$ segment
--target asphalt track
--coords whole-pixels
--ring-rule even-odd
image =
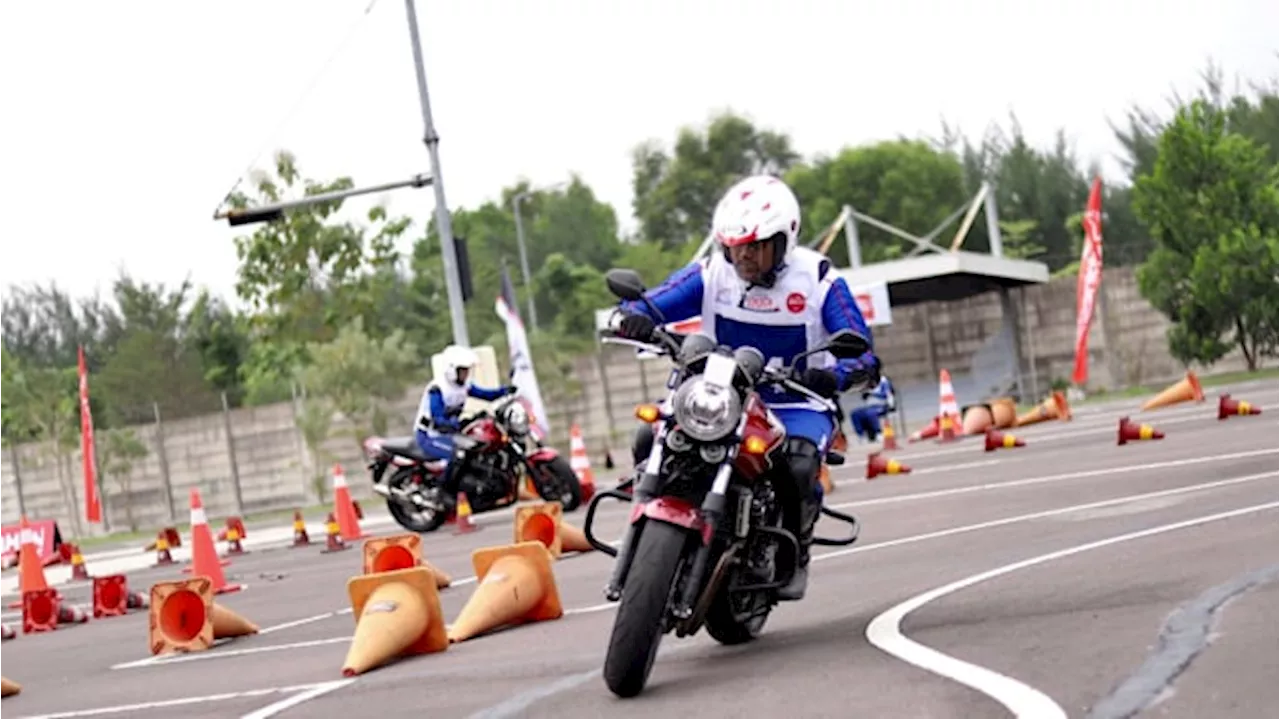
[[[913,467],[914,473],[861,482],[861,456],[835,473],[839,486],[827,502],[857,515],[864,525],[860,542],[845,549],[816,548],[808,598],[776,608],[760,640],[742,647],[722,648],[704,634],[683,640],[666,637],[646,692],[632,701],[613,698],[598,675],[614,614],[600,593],[611,563],[600,553],[564,557],[554,565],[566,616],[491,634],[345,680],[339,673],[354,625],[346,597],[345,580],[359,571],[359,550],[323,555],[318,548],[256,550],[226,566],[229,581],[250,585],[216,600],[260,624],[263,632],[190,656],[150,657],[144,611],[5,642],[3,674],[23,685],[22,694],[3,700],[10,717],[364,717],[629,717],[695,712],[707,717],[1122,717],[1257,717],[1277,714],[1277,525],[1280,399],[1274,381],[1233,388],[1233,394],[1264,408],[1264,415],[1216,420],[1216,399],[1138,415],[1134,402],[1082,409],[1071,422],[1044,423],[1016,431],[1029,446],[985,454],[975,438],[952,444],[918,443],[891,454]],[[473,590],[470,550],[511,542],[510,513],[484,515],[483,530],[459,537],[446,530],[424,537],[425,556],[456,580],[441,596],[446,620],[455,617]],[[1116,446],[1116,418],[1130,413],[1166,432],[1166,439]],[[135,590],[180,574],[146,569],[129,575]],[[619,532],[624,507],[600,510],[604,537]],[[86,585],[63,587],[74,603],[88,603]]]

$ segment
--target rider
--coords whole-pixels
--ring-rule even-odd
[[[881,430],[881,419],[887,416],[896,409],[896,399],[892,383],[887,376],[882,376],[878,385],[862,392],[863,405],[855,409],[850,415],[850,423],[858,436],[872,442],[876,441]]]
[[[792,357],[824,343],[835,331],[851,329],[871,342],[871,335],[844,279],[834,272],[830,261],[817,251],[797,246],[801,216],[798,200],[786,183],[770,175],[748,177],[731,187],[720,201],[713,216],[713,234],[721,249],[673,273],[662,285],[645,293],[664,317],[654,317],[644,302],[623,302],[619,334],[632,339],[649,340],[659,321],[674,322],[701,315],[703,331],[733,349],[747,344],[761,351],[772,366],[787,365]],[[786,525],[797,537],[801,549],[794,580],[778,592],[782,600],[800,600],[807,589],[809,550],[821,503],[820,468],[836,428],[830,413],[812,400],[776,387],[761,387],[761,396],[788,430],[787,471],[798,495],[787,500]],[[870,348],[861,358],[836,361],[824,352],[802,360],[800,383],[830,399],[842,391],[877,381],[880,363]],[[638,465],[648,455],[654,436],[648,426],[638,429],[633,450]]]
[[[472,349],[452,344],[442,351],[444,367],[443,377],[431,381],[424,390],[415,426],[415,435],[418,446],[427,457],[433,460],[444,460],[446,465],[442,488],[446,508],[450,508],[455,504],[459,486],[458,470],[460,453],[456,452],[453,435],[461,429],[460,416],[466,401],[470,397],[492,401],[517,392],[514,386],[487,388],[473,384],[473,374],[479,358]]]

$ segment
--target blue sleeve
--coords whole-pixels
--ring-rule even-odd
[[[704,286],[702,276],[702,263],[695,261],[673,273],[659,286],[648,291],[646,295],[663,314],[663,318],[656,317],[645,303],[639,301],[623,302],[619,305],[624,311],[633,314],[642,314],[648,316],[656,322],[677,322],[701,315]]]
[[[461,425],[456,420],[448,417],[443,395],[440,389],[436,387],[432,387],[429,391],[429,398],[430,416],[433,424],[437,426],[457,429]]]
[[[469,396],[488,401],[493,401],[504,397],[507,393],[505,388],[486,388],[475,385],[471,385],[468,389]]]
[[[838,276],[833,282],[827,293],[822,309],[823,327],[830,333],[845,329],[853,330],[866,338],[869,345],[868,351],[858,358],[838,360],[835,369],[841,391],[849,389],[851,375],[856,371],[880,366],[879,361],[875,355],[872,335],[859,308],[845,280]]]

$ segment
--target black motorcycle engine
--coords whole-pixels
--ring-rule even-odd
[[[472,462],[466,471],[467,475],[466,480],[470,485],[471,494],[476,498],[474,510],[481,511],[490,508],[507,497],[510,491],[510,469],[506,466],[508,458],[501,454],[493,454]]]

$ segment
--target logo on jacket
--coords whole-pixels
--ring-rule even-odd
[[[759,294],[755,295],[744,295],[739,305],[740,308],[750,311],[757,312],[777,312],[778,308],[772,296],[765,294]]]
[[[786,307],[793,313],[799,313],[803,311],[807,304],[805,296],[797,291],[789,294],[786,300]]]

